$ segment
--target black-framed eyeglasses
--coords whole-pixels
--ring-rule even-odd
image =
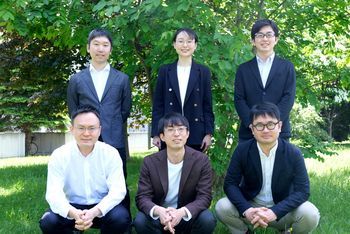
[[[258,131],[262,131],[266,128],[265,127],[269,130],[274,130],[276,126],[279,122],[268,122],[267,124],[259,123],[258,123],[254,125],[251,125]]]
[[[268,38],[272,38],[276,35],[275,34],[274,32],[270,32],[264,33],[259,32],[255,34],[255,38],[258,39],[263,39],[264,37]]]

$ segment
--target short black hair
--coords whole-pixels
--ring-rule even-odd
[[[176,42],[176,39],[179,33],[180,34],[182,32],[183,32],[187,33],[190,38],[195,40],[196,44],[198,41],[198,37],[194,30],[193,30],[189,28],[181,28],[177,30],[174,34],[173,38],[173,42]]]
[[[261,28],[265,27],[266,26],[271,26],[271,27],[273,30],[276,37],[280,36],[279,35],[279,31],[278,27],[274,21],[267,19],[259,19],[261,20],[257,20],[252,27],[251,32],[251,39],[254,40],[255,38],[255,34],[259,32]]]
[[[164,129],[167,127],[180,126],[185,126],[189,132],[189,123],[185,116],[181,115],[180,113],[174,112],[170,112],[166,114],[159,120],[158,127],[158,135],[162,133],[164,133]]]
[[[92,113],[96,115],[96,116],[99,120],[100,123],[101,121],[100,114],[98,110],[97,111],[94,107],[87,105],[82,105],[84,106],[80,106],[72,113],[71,118],[71,123],[73,126],[75,118],[79,115],[85,113]]]
[[[111,49],[113,46],[113,42],[112,37],[109,31],[105,29],[99,28],[93,30],[89,33],[88,40],[88,45],[90,46],[91,41],[95,38],[98,37],[106,37],[109,41],[111,45]]]
[[[255,119],[260,116],[269,116],[273,118],[276,118],[279,122],[280,120],[280,112],[278,107],[274,104],[270,102],[262,102],[262,103],[254,105],[251,109],[250,112],[250,122],[253,123],[254,119]]]

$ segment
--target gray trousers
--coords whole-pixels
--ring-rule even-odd
[[[280,231],[287,230],[292,227],[292,234],[300,234],[311,233],[317,226],[319,221],[320,215],[318,209],[310,202],[306,201],[298,207],[287,214],[277,221],[270,222],[268,226],[276,229]],[[236,208],[230,201],[226,196],[217,202],[215,208],[216,214],[218,219],[227,226],[232,234],[244,234],[248,230],[248,226],[252,224],[245,218],[240,216],[239,212]],[[259,207],[259,205],[253,202],[250,202],[253,207]]]

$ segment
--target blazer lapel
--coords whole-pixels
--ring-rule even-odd
[[[250,148],[249,154],[251,158],[251,162],[255,170],[256,171],[257,171],[258,178],[256,179],[259,179],[259,183],[262,184],[263,180],[262,182],[263,175],[262,177],[262,168],[261,164],[260,155],[258,150],[256,141],[253,142],[254,146]]]
[[[273,169],[272,179],[271,184],[271,189],[273,189],[274,185],[274,181],[278,178],[281,173],[283,173],[282,168],[284,163],[284,159],[283,154],[284,156],[283,150],[284,152],[284,147],[283,143],[279,138],[278,142],[278,146],[276,151],[274,164]]]
[[[256,79],[259,84],[261,88],[264,88],[262,82],[258,66],[257,62],[257,58],[255,56],[250,62],[250,64],[251,70],[253,74],[255,79]]]
[[[179,195],[180,197],[183,191],[184,185],[189,177],[190,172],[193,165],[195,163],[194,158],[195,157],[191,157],[192,155],[192,154],[189,150],[187,146],[185,146],[185,153],[184,157],[182,170],[180,182],[179,189],[178,197]]]
[[[159,170],[158,169],[159,176],[164,193],[166,195],[168,191],[168,172],[167,157],[166,150],[163,150],[160,152],[161,156],[162,157],[159,157],[158,165],[156,165]]]
[[[186,91],[185,99],[184,103],[186,103],[196,83],[200,76],[200,70],[198,65],[192,60],[192,67],[191,65],[190,75],[187,88]]]
[[[92,79],[91,74],[89,68],[90,67],[86,68],[85,76],[86,78],[84,80],[86,83],[88,87],[91,91],[91,92],[94,96],[97,101],[99,102],[98,96],[94,85]]]
[[[181,104],[181,99],[180,95],[178,79],[177,74],[177,62],[170,64],[168,72],[169,81],[172,87],[174,92],[175,92],[176,97],[179,103]]]
[[[265,88],[269,86],[271,83],[274,77],[276,77],[275,73],[277,72],[279,65],[280,62],[279,58],[275,55],[270,71],[268,77],[265,87]]]
[[[102,101],[105,97],[111,86],[115,78],[117,78],[117,74],[115,72],[112,68],[111,66],[109,74],[105,87],[101,100],[102,103]]]

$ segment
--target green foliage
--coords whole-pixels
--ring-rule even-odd
[[[106,0],[91,0],[87,1],[73,0],[12,0],[0,4],[0,24],[2,28],[0,34],[6,32],[6,40],[19,35],[28,45],[36,41],[45,42],[41,46],[47,48],[46,55],[61,56],[66,52],[66,59],[56,74],[46,78],[42,63],[35,64],[28,62],[30,68],[38,68],[38,72],[29,76],[24,75],[23,67],[12,67],[11,74],[6,74],[7,79],[19,73],[18,79],[22,82],[32,79],[36,80],[35,85],[19,85],[12,100],[7,100],[15,109],[6,108],[0,115],[1,122],[6,123],[13,118],[3,114],[23,111],[20,119],[38,120],[40,126],[39,117],[51,117],[46,119],[53,125],[62,123],[65,112],[63,91],[74,64],[83,64],[81,57],[86,55],[86,38],[90,30],[97,27],[106,27],[113,33],[114,43],[111,61],[113,65],[129,75],[132,82],[133,94],[133,107],[132,111],[133,125],[146,124],[150,122],[152,96],[158,70],[161,64],[172,62],[177,57],[172,46],[172,34],[179,27],[192,27],[199,34],[199,44],[195,56],[196,60],[210,67],[213,77],[212,81],[216,127],[214,146],[209,153],[217,175],[223,175],[229,158],[236,144],[238,119],[233,104],[233,88],[236,66],[252,57],[249,34],[251,26],[256,19],[266,17],[275,20],[281,31],[280,40],[276,49],[278,54],[292,61],[295,65],[297,73],[297,102],[305,106],[312,105],[318,108],[330,106],[333,102],[322,102],[319,97],[325,97],[326,87],[336,84],[334,90],[349,90],[350,86],[349,66],[350,62],[349,43],[349,0],[275,1],[270,0],[256,1],[180,0],[176,1],[156,0],[141,1],[137,0],[112,1]],[[307,144],[301,146],[309,150],[306,155],[317,157],[318,152],[326,149],[315,143],[324,139],[311,139],[307,132],[296,132],[298,140],[303,138]],[[7,85],[1,81],[0,92],[5,92]],[[41,99],[34,98],[33,93],[40,94]],[[33,91],[28,91],[26,87],[33,87]],[[28,100],[32,100],[33,105],[28,105]],[[51,83],[52,77],[59,77]],[[38,57],[34,51],[32,58]],[[57,98],[49,96],[56,93]],[[21,95],[17,93],[23,87]],[[54,116],[62,118],[50,118]]]
[[[328,135],[326,131],[322,129],[322,124],[323,120],[316,112],[314,108],[310,106],[304,109],[301,105],[295,105],[291,114],[292,128],[293,137],[292,138],[295,144],[303,151],[304,157],[309,158],[314,158],[323,161],[324,155],[335,155],[334,147],[332,143],[332,139]]]

